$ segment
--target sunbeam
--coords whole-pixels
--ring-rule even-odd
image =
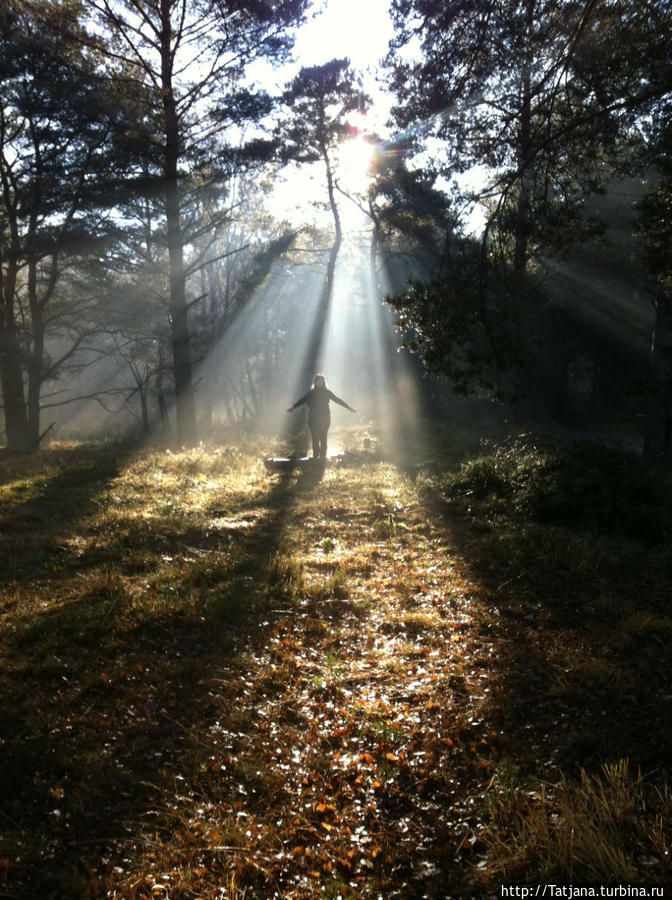
[[[397,450],[404,434],[419,434],[419,402],[414,376],[407,364],[406,354],[399,352],[391,312],[383,303],[386,281],[384,274],[371,272],[370,237],[359,220],[357,227],[345,233],[343,247],[336,269],[334,291],[320,356],[318,369],[325,372],[335,392],[349,400],[360,411],[359,426],[364,425],[393,452]],[[334,422],[340,422],[344,417],[337,412]]]

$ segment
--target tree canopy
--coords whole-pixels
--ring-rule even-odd
[[[128,154],[140,130],[132,115],[136,96],[128,91],[124,105],[119,103],[120,97],[95,40],[82,24],[82,6],[74,2],[58,7],[37,1],[5,6],[0,17],[0,34],[3,50],[0,78],[3,98],[0,122],[0,181],[3,193],[0,208],[0,342],[0,379],[8,440],[15,449],[37,449],[40,437],[40,392],[44,383],[56,376],[61,365],[75,354],[88,330],[83,326],[85,295],[73,288],[72,272],[96,255],[113,230],[107,217],[108,209],[125,195]],[[46,343],[48,326],[57,327],[67,343],[56,356],[50,356]]]
[[[399,127],[431,139],[436,163],[446,178],[456,177],[463,198],[479,204],[485,217],[478,276],[471,279],[472,290],[453,293],[453,277],[414,287],[395,301],[416,333],[416,344],[426,346],[441,371],[451,371],[450,359],[463,357],[465,333],[460,329],[450,334],[455,320],[466,321],[462,313],[453,314],[455,303],[471,305],[469,321],[482,323],[471,338],[473,359],[481,355],[483,330],[497,340],[488,361],[514,368],[526,365],[542,337],[547,282],[574,247],[599,235],[604,226],[588,199],[628,174],[649,172],[656,163],[660,135],[669,126],[670,60],[663,22],[670,12],[669,3],[589,0],[559,4],[542,0],[461,0],[450,4],[392,0],[396,32],[387,61],[397,102],[393,115]],[[442,300],[447,314],[436,319],[429,310]],[[427,321],[435,322],[440,333],[427,331]]]

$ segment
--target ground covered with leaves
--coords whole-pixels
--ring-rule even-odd
[[[0,896],[22,898],[434,898],[499,896],[499,885],[535,883],[665,885],[672,877],[666,764],[672,756],[672,620],[668,603],[672,561],[665,472],[643,471],[638,460],[601,445],[562,447],[528,437],[451,454],[445,434],[436,434],[411,465],[362,432],[352,431],[342,456],[325,467],[272,475],[263,468],[261,445],[229,443],[177,453],[162,448],[56,445],[31,459],[0,459],[0,698]]]

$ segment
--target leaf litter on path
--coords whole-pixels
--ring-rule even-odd
[[[488,691],[488,640],[479,634],[472,586],[464,579],[445,536],[427,537],[427,516],[410,482],[387,466],[383,482],[394,499],[397,520],[403,512],[403,529],[381,507],[375,472],[354,493],[351,470],[333,472],[291,510],[291,551],[302,567],[308,592],[288,614],[279,616],[249,654],[243,688],[239,671],[217,673],[223,721],[232,706],[239,715],[249,714],[245,734],[219,764],[217,788],[203,786],[217,805],[223,790],[233,796],[250,846],[229,861],[243,883],[277,897],[317,897],[325,884],[337,885],[343,896],[445,897],[446,880],[466,883],[462,860],[475,844],[480,821],[473,786],[479,791],[490,776],[497,737],[478,716],[479,703]],[[337,597],[321,590],[331,566],[343,575]],[[222,753],[217,739],[212,742],[212,760]]]
[[[563,759],[590,759],[598,740],[653,755],[651,733],[666,746],[666,610],[631,601],[635,580],[607,581],[608,569],[590,581],[594,557],[563,555],[557,531],[543,533],[553,557],[541,557],[537,532],[471,525],[474,516],[444,515],[447,505],[420,479],[417,484],[379,457],[365,456],[319,473],[269,477],[254,454],[212,453],[202,448],[179,454],[146,451],[111,464],[81,484],[76,505],[64,503],[59,475],[46,476],[39,493],[0,491],[1,513],[13,525],[5,540],[0,695],[7,711],[0,736],[3,765],[3,832],[0,836],[0,891],[16,896],[263,900],[338,897],[414,900],[496,896],[487,827],[496,826],[502,859],[510,857],[512,825],[540,804],[540,778],[552,786],[561,782]],[[652,843],[655,803],[638,839],[643,860],[669,858]],[[50,497],[48,537],[35,531],[36,516],[45,521],[44,496]],[[647,578],[664,577],[663,563],[652,556]],[[557,806],[547,790],[549,822],[557,823]],[[613,611],[609,623],[596,613],[601,602]]]

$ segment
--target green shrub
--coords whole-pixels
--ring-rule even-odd
[[[538,443],[524,436],[463,464],[458,473],[447,477],[443,484],[444,493],[452,499],[498,500],[497,512],[512,515],[520,515],[541,523],[549,523],[605,535],[618,535],[654,544],[664,542],[672,536],[672,488],[668,473],[648,464],[635,455],[620,448],[599,442]]]

